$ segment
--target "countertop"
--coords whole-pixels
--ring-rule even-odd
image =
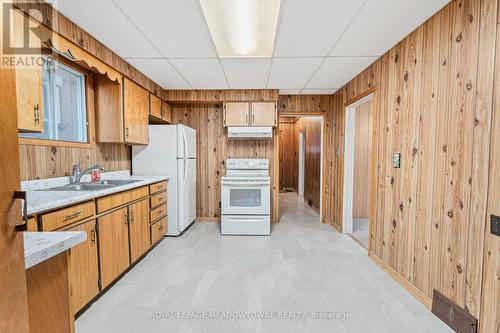
[[[103,173],[101,179],[110,179],[139,180],[136,182],[95,191],[45,191],[41,190],[65,185],[69,183],[69,177],[55,178],[22,182],[21,187],[27,194],[27,214],[31,215],[90,200],[100,197],[155,183],[160,181],[169,180],[169,175],[131,175],[128,170],[115,172]],[[90,180],[88,175],[82,179],[82,183]]]
[[[23,232],[24,242],[24,246],[25,268],[28,269],[81,243],[87,239],[87,234],[83,231],[76,231],[72,232]]]

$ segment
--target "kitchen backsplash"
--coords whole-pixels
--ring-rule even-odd
[[[69,176],[72,172],[72,166],[77,163],[81,163],[81,168],[83,169],[93,164],[100,164],[108,171],[131,170],[131,158],[130,147],[123,144],[99,143],[91,148],[77,148],[25,145],[20,145],[20,161],[21,181],[30,180]]]

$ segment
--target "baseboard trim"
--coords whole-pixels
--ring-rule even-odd
[[[396,271],[390,266],[381,259],[372,253],[368,256],[378,265],[390,276],[395,280],[404,288],[425,306],[431,311],[432,305],[432,300],[426,295]]]
[[[336,224],[332,219],[325,218],[325,223],[329,224],[330,225],[340,233],[342,233],[340,225]]]

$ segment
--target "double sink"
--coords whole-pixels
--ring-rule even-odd
[[[140,180],[128,180],[112,179],[107,180],[103,180],[98,182],[87,183],[69,184],[63,186],[46,189],[41,190],[43,191],[96,191],[110,188],[118,186],[130,184],[135,182],[142,181]]]

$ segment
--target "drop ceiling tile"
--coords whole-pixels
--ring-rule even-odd
[[[274,58],[272,62],[270,76],[268,84],[268,88],[273,89],[302,89],[316,69],[317,69],[323,58]]]
[[[160,57],[160,53],[151,45],[110,0],[91,0],[81,1],[59,0],[54,3],[54,7],[106,46],[122,57],[135,57],[139,58]]]
[[[364,0],[351,0],[347,1],[343,0],[283,0],[282,5],[279,30],[277,37],[274,56],[285,57],[326,56],[347,26],[354,17],[363,4]]]
[[[271,59],[254,58],[238,59],[231,59],[225,58],[221,60],[229,85],[231,89],[257,89],[266,87],[269,71]]]
[[[174,69],[166,59],[145,59],[134,58],[125,60],[152,80],[158,84],[165,89],[190,89],[189,85]]]
[[[198,0],[143,0],[139,1],[135,0],[114,0],[115,2],[164,55],[169,58],[202,58],[217,57],[217,53],[213,44],[211,36],[200,6]]]
[[[377,57],[330,57],[325,59],[325,60],[321,66],[309,82],[306,88],[319,89],[339,88],[348,82],[377,59]]]
[[[448,0],[421,0],[417,1],[413,0],[369,0],[363,8],[352,24],[332,51],[331,56],[367,56],[382,55],[428,19],[446,4],[450,1]]]
[[[228,89],[228,86],[218,59],[170,59],[173,65],[191,85],[195,89]]]
[[[302,90],[301,95],[318,95],[316,94],[323,95],[330,95],[336,92],[339,89],[333,88],[335,89],[306,89]]]

